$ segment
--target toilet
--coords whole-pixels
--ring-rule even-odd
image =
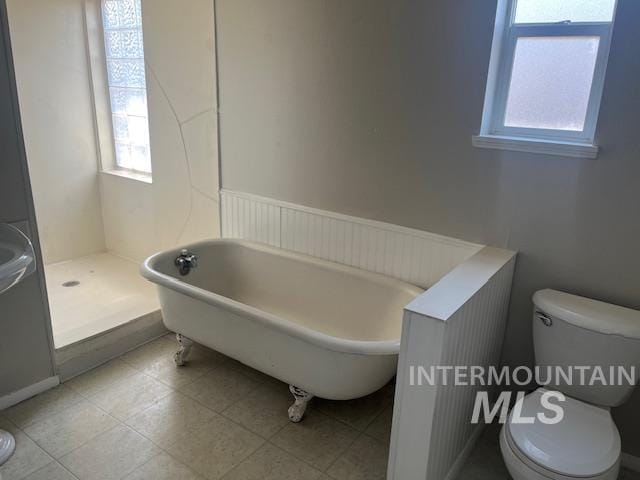
[[[536,364],[540,368],[541,378],[547,378],[547,367],[560,367],[566,371],[571,366],[587,366],[586,385],[576,385],[580,377],[576,372],[571,385],[562,378],[551,378],[553,382],[525,396],[521,404],[520,417],[535,417],[539,413],[549,415],[549,411],[543,408],[541,401],[546,391],[561,391],[566,397],[565,402],[551,402],[564,408],[564,416],[560,422],[553,424],[543,423],[537,419],[531,424],[514,421],[515,407],[500,432],[500,447],[507,468],[514,480],[576,480],[617,480],[620,463],[621,445],[619,433],[611,417],[610,408],[622,404],[629,398],[640,375],[640,312],[553,290],[546,289],[534,293],[533,334]],[[588,385],[595,366],[601,366],[608,383],[611,366],[623,366],[629,374],[635,366],[633,386],[627,380],[621,385],[603,385],[600,380]]]

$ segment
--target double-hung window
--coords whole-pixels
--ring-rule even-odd
[[[476,146],[521,150],[573,156],[594,157],[597,153],[594,139],[612,32],[616,0],[500,0],[497,14],[481,131],[473,140]]]
[[[102,0],[102,24],[104,35],[105,55],[115,153],[115,165],[117,169],[151,174],[151,168],[144,58],[141,0]]]

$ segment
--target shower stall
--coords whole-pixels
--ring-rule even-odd
[[[135,210],[140,198],[133,191],[128,198],[112,199],[110,190],[101,186],[101,172],[111,169],[100,146],[96,117],[98,96],[88,49],[88,11],[82,2],[67,0],[52,2],[10,0],[7,4],[24,138],[43,255],[55,349],[64,348],[155,312],[160,308],[154,291],[138,274],[139,259],[117,248],[120,241],[146,243],[151,251],[151,244],[135,230],[119,231],[113,217],[113,205],[127,201],[129,210]],[[110,97],[113,114],[113,151],[129,170],[150,183],[150,172],[144,68],[141,45],[140,1],[118,0],[103,3],[116,7],[109,29],[105,28],[101,50],[110,69],[104,94]],[[140,38],[132,47],[125,39]],[[134,78],[129,72],[138,67],[138,76]],[[130,178],[121,178],[128,182],[139,182]],[[125,43],[129,50],[120,48]]]
[[[197,10],[183,13],[202,26],[198,30],[174,23],[174,12],[163,2],[144,2],[144,16],[141,0],[7,0],[9,26],[25,145],[43,257],[58,371],[63,379],[88,365],[68,367],[77,355],[103,355],[94,362],[104,361],[118,353],[112,347],[131,348],[164,331],[155,289],[139,275],[139,264],[154,252],[193,241],[219,237],[217,119],[213,6],[207,17]],[[177,82],[173,72],[187,72]]]

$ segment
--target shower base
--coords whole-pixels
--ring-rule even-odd
[[[51,316],[54,344],[57,349],[85,340],[159,310],[159,304],[154,287],[138,274],[139,264],[110,253],[100,253],[45,266],[45,273]]]

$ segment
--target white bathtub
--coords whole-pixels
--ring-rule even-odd
[[[145,261],[141,271],[143,276],[157,284],[164,322],[169,329],[316,396],[337,400],[352,399],[370,394],[385,385],[395,374],[400,344],[403,307],[424,290],[395,279],[272,247],[240,240],[209,240],[184,247],[198,257],[198,266],[185,276],[180,275],[174,263],[181,249],[158,253]]]

